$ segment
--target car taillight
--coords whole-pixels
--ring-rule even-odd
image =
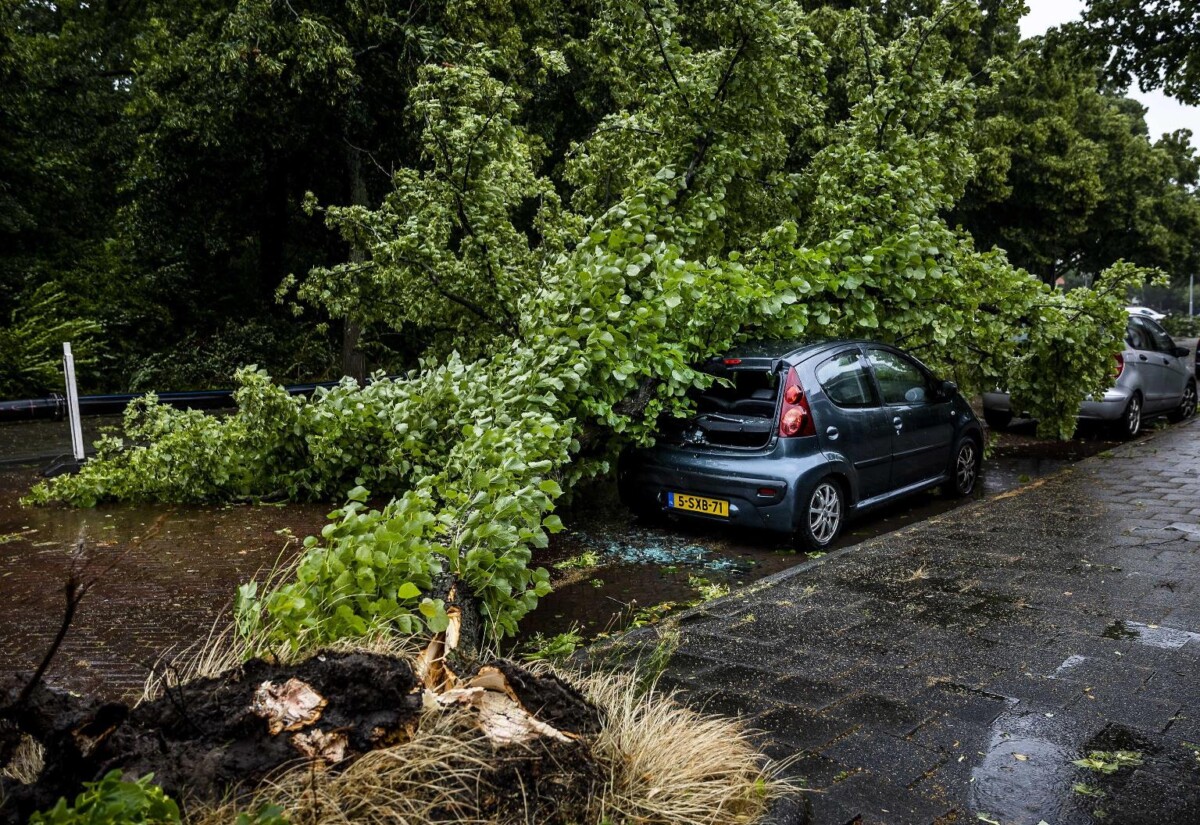
[[[1124,367],[1124,359],[1123,354],[1119,353],[1115,355],[1117,365],[1116,368],[1114,378],[1119,378],[1123,371]]]
[[[782,437],[794,437],[815,435],[815,428],[808,402],[795,369],[790,367],[785,384],[778,434]]]

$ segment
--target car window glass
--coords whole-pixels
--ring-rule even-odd
[[[816,378],[825,394],[835,405],[845,408],[859,408],[876,406],[869,376],[861,357],[857,352],[846,352],[833,357],[818,366],[815,372]]]
[[[1155,349],[1164,353],[1173,353],[1174,349],[1174,343],[1168,334],[1157,323],[1150,319],[1142,319],[1151,336]]]
[[[916,364],[901,355],[887,351],[874,349],[867,351],[885,403],[892,404],[907,404],[922,403],[932,400],[933,395],[926,375]]]
[[[1147,350],[1152,349],[1148,333],[1144,331],[1134,318],[1130,318],[1127,327],[1125,337],[1126,342],[1129,347],[1135,350]]]

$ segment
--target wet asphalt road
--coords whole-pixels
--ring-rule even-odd
[[[740,715],[763,733],[764,747],[812,790],[805,798],[813,823],[823,824],[984,822],[1020,825],[1091,823],[1200,823],[1200,421],[1195,420],[1084,461],[1048,479],[941,515],[786,571],[679,617],[680,642],[662,684],[684,690],[687,701],[711,711]],[[642,651],[656,642],[663,626],[633,631],[620,643]],[[1091,767],[1073,764],[1095,751],[1103,754]]]

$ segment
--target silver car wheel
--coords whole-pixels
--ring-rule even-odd
[[[1180,418],[1185,419],[1192,417],[1195,414],[1197,405],[1197,392],[1194,384],[1189,383],[1185,390],[1184,397],[1180,409]]]
[[[973,490],[977,473],[977,464],[975,447],[974,443],[968,440],[961,445],[956,461],[956,483],[958,492],[963,495],[967,495]]]
[[[825,545],[832,541],[839,529],[842,517],[842,503],[840,490],[831,481],[822,481],[815,489],[810,499],[808,523],[811,536],[818,545]]]
[[[1126,431],[1130,437],[1136,436],[1140,432],[1141,418],[1141,401],[1136,395],[1131,397],[1127,408],[1125,417]]]

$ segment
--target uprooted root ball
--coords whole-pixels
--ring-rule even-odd
[[[261,789],[252,800],[194,813],[195,825],[224,825],[239,813],[278,804],[292,823],[536,823],[638,822],[683,825],[750,823],[762,817],[769,799],[794,790],[785,782],[774,778],[742,726],[730,720],[702,715],[679,704],[670,694],[639,690],[635,677],[611,674],[570,675],[569,679],[599,711],[603,724],[597,735],[586,737],[586,750],[543,739],[531,744],[498,748],[460,716],[424,715],[418,733],[408,742],[365,755],[344,770],[315,773],[300,767]]]
[[[149,774],[184,806],[186,820],[204,825],[233,822],[237,814],[277,804],[291,823],[541,822],[745,823],[760,817],[768,797],[787,789],[765,773],[761,758],[737,723],[702,716],[653,691],[640,691],[634,678],[617,675],[558,676],[547,668],[529,669],[500,660],[477,667],[432,690],[421,661],[363,653],[327,653],[287,667],[255,660],[216,676],[169,688],[158,698],[121,713],[107,710],[111,730],[79,724],[96,706],[78,706],[57,741],[45,743],[51,755],[39,781],[10,797],[27,817],[31,804],[46,808],[47,796],[73,796],[81,782],[120,766],[129,778]],[[52,755],[64,746],[78,748],[71,760]],[[75,730],[91,730],[91,740],[80,741]],[[11,819],[19,812],[7,804],[2,813]]]

